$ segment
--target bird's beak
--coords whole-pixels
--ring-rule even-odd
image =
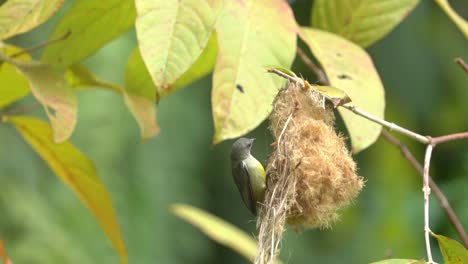
[[[251,138],[251,143],[253,143],[256,139],[257,138]]]

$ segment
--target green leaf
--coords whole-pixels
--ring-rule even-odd
[[[226,1],[224,12],[219,18],[216,28],[218,39],[218,57],[213,76],[212,105],[215,129],[214,142],[217,143],[223,140],[237,137],[246,133],[253,129],[265,119],[271,110],[273,100],[284,81],[281,77],[267,73],[266,67],[270,65],[281,68],[289,69],[295,57],[297,26],[292,12],[287,2],[280,0],[248,0],[246,1]]]
[[[342,90],[348,94],[355,106],[377,117],[383,118],[385,105],[384,89],[379,76],[373,64],[372,60],[365,50],[353,43],[335,34],[310,28],[302,27],[300,34],[301,38],[306,42],[313,54],[321,64],[332,86]],[[355,114],[344,108],[337,108],[342,117],[349,133],[351,140],[353,153],[356,153],[366,148],[376,141],[381,132],[381,126]]]
[[[47,164],[56,175],[60,179],[73,190],[83,203],[92,213],[111,242],[114,248],[119,255],[121,263],[127,263],[127,255],[110,197],[106,189],[97,176],[94,164],[82,153],[73,145],[67,141],[60,144],[55,144],[52,140],[52,132],[47,123],[32,117],[10,117],[6,120],[14,125],[18,131]]]
[[[58,143],[65,141],[70,137],[76,124],[77,114],[77,105],[75,96],[65,80],[63,74],[55,69],[44,63],[33,61],[24,61],[8,58],[0,58],[12,64],[28,79],[31,91],[36,99],[42,104],[49,119],[54,132],[54,141]]]
[[[174,214],[195,226],[198,228],[209,237],[215,241],[227,247],[232,249],[247,259],[252,262],[255,258],[257,246],[255,240],[238,228],[220,218],[194,207],[182,204],[175,204],[171,206],[171,210]]]
[[[440,249],[444,259],[445,264],[464,264],[468,263],[468,251],[465,247],[455,240],[444,236],[436,234],[431,232],[431,235],[435,237],[438,241]]]
[[[92,73],[89,69],[84,66],[80,64],[76,64],[67,69],[65,74],[65,78],[69,85],[73,88],[78,90],[83,89],[90,88],[88,87],[96,86],[110,90],[117,93],[122,93],[122,88],[117,85],[100,79]]]
[[[351,102],[351,100],[349,96],[342,90],[334,87],[329,86],[325,86],[311,85],[307,83],[309,87],[322,95],[332,102],[335,108],[338,106]]]
[[[359,1],[349,0],[315,0],[312,11],[311,22],[312,26],[321,29],[335,33],[344,37],[364,47],[369,46],[386,35],[404,19],[419,2],[419,0],[389,0],[385,1],[379,0],[363,0]]]
[[[370,263],[372,264],[423,264],[427,263],[423,260],[419,260],[401,259],[388,259],[379,261],[375,262]]]
[[[214,31],[208,42],[205,48],[201,54],[188,70],[180,76],[180,78],[176,80],[172,87],[173,90],[176,90],[185,86],[205,76],[210,73],[213,69],[216,61],[217,51],[217,41],[215,32]]]
[[[0,108],[4,107],[18,100],[27,95],[30,91],[28,81],[23,75],[18,72],[15,66],[4,62],[0,62]],[[18,47],[13,46],[9,45],[2,45],[0,42],[0,53],[6,56],[10,56],[25,51]],[[19,60],[27,61],[31,60],[31,56],[27,53],[23,53],[15,58]]]
[[[61,7],[64,1],[62,0],[9,0],[0,6],[0,39],[5,39],[27,31],[43,23]]]
[[[136,22],[136,29],[141,55],[146,65],[158,92],[162,96],[173,90],[173,84],[196,60],[202,52],[207,44],[217,18],[222,8],[223,1],[215,0],[135,0],[138,16]]]
[[[450,5],[449,1],[447,0],[434,0],[460,30],[467,39],[468,37],[468,23],[463,17],[456,13]]]
[[[155,107],[156,92],[151,78],[141,57],[138,47],[136,47],[129,58],[125,75],[125,84],[124,99],[127,106],[132,114],[135,118],[140,128],[142,138],[145,139],[153,136],[159,133],[159,128],[156,123],[156,105]]]
[[[49,39],[54,39],[64,35],[68,32],[72,33],[66,39],[47,46],[43,51],[42,61],[65,68],[78,63],[95,52],[101,47],[131,28],[135,19],[135,13],[134,2],[131,0],[82,0],[75,1],[71,7],[60,20],[54,31],[49,37]]]

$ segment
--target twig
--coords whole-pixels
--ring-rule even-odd
[[[430,238],[429,217],[429,197],[431,190],[429,186],[429,169],[431,156],[434,145],[428,144],[426,148],[424,163],[423,176],[423,182],[424,204],[424,232],[426,247],[426,251],[428,260],[427,263],[431,264],[435,263],[432,258],[431,248],[430,243]]]
[[[387,121],[380,118],[372,115],[360,109],[355,106],[346,104],[340,106],[345,108],[362,117],[386,127],[394,131],[402,134],[412,138],[420,142],[425,144],[429,144],[431,139],[429,137],[423,136],[414,132]],[[303,83],[303,81],[300,77],[291,76],[283,72],[276,69],[269,69],[268,71],[276,74],[296,83]]]
[[[329,83],[328,79],[325,73],[312,61],[300,47],[297,47],[297,54],[309,68],[310,69],[314,72],[319,82],[325,84]]]
[[[468,238],[461,223],[447,199],[438,186],[432,179],[429,175],[429,185],[433,193],[439,202],[440,205],[445,212],[452,225],[466,248],[468,248]],[[382,137],[392,144],[399,148],[402,154],[410,163],[416,170],[422,178],[424,174],[422,165],[419,163],[406,146],[384,129],[382,132]]]
[[[464,61],[462,58],[459,57],[455,59],[455,63],[456,63],[466,72],[464,73],[468,73],[468,66]]]
[[[431,144],[435,145],[438,144],[450,141],[458,140],[463,139],[468,139],[468,132],[459,132],[461,133],[456,133],[442,136],[436,137],[435,137],[430,140]]]
[[[25,53],[30,53],[30,52],[38,49],[51,44],[64,40],[70,36],[71,35],[71,31],[69,30],[64,34],[54,39],[48,40],[34,45],[28,48],[26,48],[20,51],[9,56],[9,57],[14,58]]]
[[[435,1],[446,14],[454,23],[464,35],[466,39],[467,36],[468,38],[468,23],[458,14],[453,10],[448,1],[449,0],[435,0]]]

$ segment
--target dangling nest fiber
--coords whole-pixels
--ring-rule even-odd
[[[286,222],[296,228],[327,228],[338,219],[337,210],[351,203],[361,190],[364,184],[362,178],[356,174],[356,166],[347,149],[343,138],[335,133],[333,126],[334,118],[332,110],[323,107],[321,96],[312,91],[304,91],[297,83],[290,83],[288,87],[281,90],[276,98],[270,120],[272,134],[276,140],[276,151],[270,156],[267,167],[268,178],[266,196],[256,225],[259,230],[257,254],[255,264],[272,263],[279,251],[279,247]]]

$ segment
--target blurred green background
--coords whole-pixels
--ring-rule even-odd
[[[213,126],[210,109],[211,75],[161,100],[158,109],[158,122],[161,128],[160,135],[144,142],[140,140],[138,127],[119,95],[104,90],[94,89],[79,92],[79,120],[72,141],[95,162],[99,175],[111,194],[128,249],[130,263],[247,263],[244,259],[230,250],[213,242],[195,228],[172,215],[167,208],[173,203],[186,203],[211,212],[251,234],[255,232],[255,220],[244,206],[231,177],[229,158],[231,141],[212,146]],[[356,156],[360,173],[366,180],[366,186],[354,205],[342,211],[342,219],[329,230],[309,230],[298,234],[289,229],[282,244],[281,259],[287,263],[366,263],[389,257],[421,259],[425,257],[423,234],[423,207],[422,180],[395,147],[380,139],[376,144]],[[386,119],[423,134],[437,135],[468,130],[468,77],[452,62],[456,56],[468,60],[467,41],[433,1],[422,1],[410,16],[385,38],[368,49],[380,74],[386,90]],[[117,263],[118,259],[97,223],[71,191],[57,179],[46,165],[10,126],[0,124],[0,234],[14,263]],[[448,198],[464,226],[468,229],[468,140],[438,145],[433,155],[431,174]],[[135,32],[129,32],[106,46],[84,62],[102,79],[122,84],[127,58],[136,44]],[[44,25],[25,35],[9,41],[25,48],[45,40],[62,14],[71,4],[68,0],[65,7]],[[431,228],[435,232],[459,239],[436,201],[431,198]],[[265,122],[250,134],[257,139],[253,152],[262,161],[266,160],[272,141]],[[292,5],[297,19],[301,25],[308,25],[311,1],[297,0]],[[423,157],[423,146],[400,136],[420,161]],[[465,0],[451,1],[455,9],[466,18],[468,14],[468,4]],[[297,59],[294,70],[310,80],[315,79]],[[436,260],[442,261],[433,239]],[[337,127],[345,132],[339,119]],[[33,101],[28,97],[23,104]],[[38,110],[32,114],[43,115]]]

